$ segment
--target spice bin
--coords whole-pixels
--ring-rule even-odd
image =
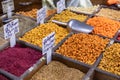
[[[103,80],[104,77],[104,80],[119,80],[120,78],[120,70],[119,72],[120,68],[119,66],[120,62],[119,60],[120,56],[119,51],[120,53],[119,49],[120,43],[119,43],[115,41],[115,42],[111,44],[107,47],[103,53],[99,64],[95,71],[95,76],[98,76],[94,79],[101,80]]]
[[[42,39],[48,35],[53,32],[55,32],[55,45],[57,45],[63,38],[64,40],[64,36],[65,38],[69,33],[67,29],[62,27],[63,26],[60,26],[54,23],[48,22],[50,23],[41,24],[39,25],[35,28],[27,32],[20,38],[19,39],[19,40],[23,40],[22,41],[30,43],[37,46],[41,48],[42,46]]]
[[[112,19],[118,21],[120,21],[120,20],[119,17],[120,19],[119,13],[120,15],[120,10],[119,9],[115,9],[111,7],[104,6],[100,6],[99,10],[95,13],[94,14],[94,15],[99,16],[100,16]]]
[[[1,56],[0,59],[1,59],[0,64],[4,63],[4,65],[1,65],[0,67],[1,67],[1,69],[4,69],[5,71],[8,71],[8,73],[10,73],[17,77],[17,78],[25,80],[27,78],[34,73],[34,71],[36,71],[38,66],[39,67],[41,63],[42,64],[43,63],[43,58],[42,58],[41,50],[40,49],[37,49],[34,46],[29,46],[21,42],[21,41],[18,40],[17,43],[16,47],[10,48],[8,47],[1,51]],[[12,61],[12,64],[9,65],[9,63],[7,63],[9,59],[9,62],[11,62]],[[13,51],[17,53],[12,54],[13,52],[12,51]],[[9,53],[9,58],[6,58],[8,56],[8,53]],[[28,59],[29,61],[27,61],[27,57],[29,57],[29,59]],[[22,56],[22,53],[24,54],[24,57]],[[0,75],[1,79],[3,79],[3,77],[2,77]],[[25,54],[23,53],[23,51],[26,52]],[[4,60],[2,60],[2,58],[4,58]],[[11,51],[12,53],[8,52]],[[7,63],[6,65],[5,65],[5,63]],[[17,54],[19,52],[19,54]],[[2,55],[4,53],[4,55]],[[5,62],[6,60],[7,62]],[[28,62],[26,63],[26,61]],[[26,77],[25,75],[27,75]],[[27,54],[29,54],[27,55]],[[33,54],[35,54],[33,55]],[[17,58],[15,59],[15,58]],[[25,64],[23,65],[23,64]],[[7,66],[5,67],[5,66]],[[8,67],[8,66],[10,66]],[[16,68],[18,68],[16,69]],[[14,71],[14,70],[16,70]],[[19,45],[18,44],[19,44]],[[22,51],[22,52],[21,51]],[[15,57],[16,56],[16,57]],[[31,56],[31,57],[30,57]],[[19,58],[18,58],[19,57]],[[31,59],[30,58],[31,58]],[[29,59],[30,59],[30,60]],[[16,61],[17,60],[17,61]],[[20,60],[21,60],[21,61]],[[4,61],[4,62],[3,62]],[[7,80],[8,80],[8,79]]]
[[[47,74],[49,74],[48,71],[52,70],[52,71],[56,71],[53,74],[55,74],[56,73],[56,77],[58,77],[62,75],[64,75],[64,76],[61,77],[56,79],[62,79],[62,78],[65,79],[66,78],[66,80],[69,80],[70,76],[72,76],[73,80],[77,80],[75,79],[75,76],[77,76],[76,74],[75,76],[72,76],[72,75],[74,75],[73,73],[72,75],[69,75],[69,78],[67,79],[67,77],[64,77],[67,76],[67,74],[71,74],[72,73],[72,69],[75,70],[74,72],[76,72],[77,69],[79,70],[82,71],[81,73],[82,73],[83,76],[83,73],[86,74],[88,72],[89,69],[92,66],[84,65],[85,64],[79,63],[80,62],[75,61],[68,58],[67,58],[60,55],[59,54],[55,54],[53,53],[53,55],[52,55],[52,61],[53,61],[53,63],[51,62],[50,65],[48,64],[47,66],[49,66],[49,68],[45,68],[49,70],[47,71],[45,73],[43,73],[43,71],[42,70],[44,70],[45,67],[46,67],[45,64],[44,65],[42,65],[43,67],[42,68],[39,68],[40,70],[38,70],[38,72],[36,72],[36,75],[39,75],[39,74],[43,75],[44,74],[45,77],[45,73]],[[48,75],[46,77],[49,77],[49,79],[51,79],[51,77],[52,77],[52,80],[55,80],[53,79],[54,77],[52,77],[53,75],[51,74],[49,76]],[[35,80],[35,77],[36,77],[36,80],[39,80],[39,77],[37,77],[35,76],[32,79],[29,79],[29,80]],[[59,69],[57,69],[57,67],[58,65],[57,65],[59,61],[61,64],[59,64],[59,67],[58,67]],[[69,68],[67,68],[64,66],[62,67],[62,65],[65,65],[68,66]],[[64,72],[64,70],[66,71],[69,72],[69,73],[67,73],[64,75],[65,72]],[[60,72],[63,71],[62,73],[64,74],[61,74],[58,72],[57,71],[60,71]],[[54,62],[54,61],[58,61],[58,62]],[[52,66],[51,64],[55,64]],[[41,73],[39,73],[41,69]],[[59,74],[59,76],[57,76],[57,74]],[[50,66],[51,66],[51,69],[50,69]],[[79,78],[81,75],[79,75]],[[81,80],[81,79],[78,79],[78,80]],[[77,71],[78,73],[79,74],[79,72]],[[55,63],[57,63],[56,65]],[[68,69],[69,71],[67,71]],[[71,71],[70,73],[69,71]],[[43,74],[41,74],[42,72]],[[82,72],[84,72],[82,73]],[[61,68],[61,69],[60,69]],[[65,69],[64,69],[65,68]],[[75,68],[75,69],[74,69]],[[66,69],[66,70],[65,69]]]
[[[101,35],[109,38],[113,38],[118,30],[119,30],[120,26],[120,22],[118,21],[113,20],[105,17],[98,16],[94,16],[90,18],[86,21],[86,25],[87,24],[94,27],[94,29],[92,33],[95,34]]]
[[[54,49],[55,52],[62,55],[73,59],[74,60],[76,60],[84,63],[89,65],[93,65],[94,63],[97,59],[106,46],[109,42],[109,39],[107,38],[103,39],[103,38],[96,35],[81,33],[77,33],[79,34],[71,34],[70,37],[65,38],[61,43],[57,45]],[[88,50],[89,49],[91,50]]]

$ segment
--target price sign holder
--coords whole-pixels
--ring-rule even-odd
[[[16,39],[15,34],[19,32],[19,20],[17,19],[14,20],[4,25],[4,37],[5,39],[9,39],[10,37],[10,46],[13,47],[14,47],[16,43]]]
[[[54,32],[50,34],[44,38],[43,37],[42,46],[42,52],[44,56],[46,53],[47,57],[47,65],[50,61],[51,63],[52,55],[52,48],[54,47],[55,37],[55,32]]]
[[[11,11],[15,10],[14,5],[14,1],[12,0],[6,0],[1,2],[2,6],[2,9],[4,14],[8,12],[8,7],[10,7]]]
[[[45,5],[44,7],[37,11],[37,24],[43,24],[46,17],[46,13],[47,9]]]
[[[57,2],[57,13],[61,13],[66,7],[65,6],[65,0],[61,0]]]

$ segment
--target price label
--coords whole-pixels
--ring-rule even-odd
[[[37,24],[41,24],[45,22],[44,21],[46,17],[46,12],[47,10],[45,5],[44,7],[37,11]]]
[[[52,49],[54,45],[55,39],[55,32],[52,33],[47,36],[48,37],[43,38],[42,45],[42,49],[43,53],[42,51],[43,55],[47,53],[49,50],[50,49]]]
[[[12,0],[6,0],[1,2],[2,6],[3,13],[7,13],[8,11],[8,5],[11,9],[12,12],[15,8],[14,7],[14,1]]]
[[[12,35],[18,33],[19,31],[19,20],[17,19],[14,20],[4,25],[4,38],[6,39],[11,38]]]
[[[61,0],[57,2],[57,13],[61,13],[65,8],[65,0]]]

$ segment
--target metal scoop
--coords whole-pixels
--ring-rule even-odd
[[[77,20],[73,19],[71,20],[66,23],[54,20],[51,21],[53,22],[60,25],[65,26],[67,26],[68,29],[73,32],[77,32],[90,33],[92,32],[94,28],[91,26]]]

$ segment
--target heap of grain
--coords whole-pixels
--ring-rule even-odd
[[[57,61],[52,61],[51,63],[42,67],[31,79],[32,80],[81,80],[84,75],[84,73],[76,69],[67,67],[67,66],[62,63],[61,63]]]

